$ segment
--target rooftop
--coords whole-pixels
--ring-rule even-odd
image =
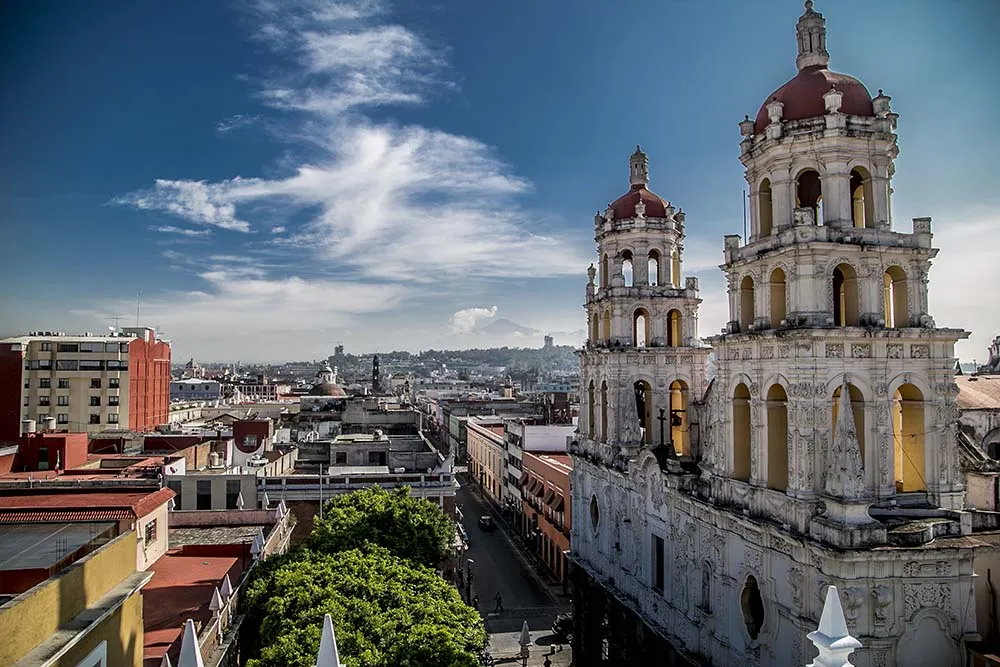
[[[107,536],[117,526],[112,522],[82,522],[64,523],[26,524],[16,524],[0,525],[0,571],[32,569],[49,569],[84,547]]]
[[[163,488],[156,490],[137,491],[132,489],[119,491],[105,489],[94,491],[71,488],[62,491],[49,487],[44,489],[34,490],[30,489],[0,490],[0,523],[44,522],[61,521],[67,522],[90,521],[116,521],[146,516],[176,495],[171,489]]]
[[[956,401],[960,409],[1000,409],[1000,375],[978,375],[976,376],[956,376],[955,381],[960,390]]]

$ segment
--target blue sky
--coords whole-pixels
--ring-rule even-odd
[[[132,324],[139,291],[142,319],[172,338],[177,358],[272,360],[326,356],[337,341],[356,351],[539,343],[545,331],[567,344],[583,339],[585,271],[593,251],[592,215],[627,188],[627,157],[638,142],[651,157],[652,188],[688,212],[685,270],[702,278],[702,336],[716,333],[726,320],[721,235],[742,230],[738,121],[795,72],[794,25],[803,8],[796,0],[755,3],[664,1],[400,1],[274,2],[252,3],[14,2],[1,9],[0,214],[7,242],[0,249],[4,289],[0,336],[36,329],[101,331],[117,316]],[[931,274],[931,311],[940,325],[970,328],[974,337],[958,347],[963,359],[983,358],[985,344],[1000,331],[1000,313],[987,286],[1000,285],[996,246],[1000,131],[994,117],[1000,49],[990,32],[1000,19],[1000,5],[990,0],[825,1],[815,7],[827,16],[831,68],[858,76],[872,90],[884,88],[901,120],[893,212],[897,230],[909,231],[909,218],[932,215],[939,255]],[[537,329],[538,337],[491,336],[475,330],[500,317]]]

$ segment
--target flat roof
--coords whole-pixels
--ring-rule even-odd
[[[128,334],[112,336],[87,336],[80,334],[69,334],[67,335],[27,335],[17,336],[0,339],[0,344],[17,343],[25,344],[34,341],[54,341],[71,343],[88,342],[128,342],[134,339],[139,338],[138,334]]]
[[[536,452],[542,451],[551,452],[560,451],[565,452],[567,447],[566,437],[575,431],[575,427],[571,425],[525,425],[523,451]]]
[[[0,570],[47,569],[57,564],[67,556],[95,540],[105,537],[105,533],[117,525],[112,522],[65,522],[61,523],[0,524]]]
[[[1000,409],[1000,375],[980,375],[976,376],[956,376],[955,380],[959,390],[956,401],[960,409]]]

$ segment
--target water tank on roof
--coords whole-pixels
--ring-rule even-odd
[[[219,452],[210,452],[209,457],[209,468],[217,468],[221,467],[221,458]]]
[[[34,433],[36,429],[36,424],[35,420],[27,419],[21,421],[22,429],[22,434],[26,435]]]
[[[47,431],[55,431],[56,427],[56,419],[53,417],[45,417],[43,420],[44,429]]]

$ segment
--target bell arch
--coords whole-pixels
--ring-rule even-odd
[[[812,210],[816,224],[822,224],[822,182],[819,173],[813,169],[806,169],[800,173],[796,179],[796,208],[807,208]]]
[[[773,232],[773,215],[772,192],[771,183],[769,179],[765,177],[758,187],[758,192],[757,196],[758,204],[758,220],[759,236],[763,237],[770,236]]]
[[[609,277],[609,258],[606,253],[601,260],[600,283],[600,287],[605,289],[610,286]]]
[[[590,341],[595,344],[600,341],[600,318],[598,312],[593,312],[590,316]]]
[[[750,481],[751,453],[750,391],[745,384],[739,383],[735,388],[732,400],[732,417],[733,431],[732,435],[733,449],[733,478],[744,481]]]
[[[755,317],[754,306],[755,291],[753,278],[749,275],[745,275],[740,283],[740,311],[739,315],[740,331],[743,332],[749,331]]]
[[[767,484],[769,488],[786,492],[788,484],[788,424],[787,395],[783,385],[775,384],[770,387],[766,396],[767,406]]]
[[[658,286],[663,284],[661,273],[661,258],[660,253],[654,249],[649,251],[647,262],[648,286]]]
[[[853,414],[862,463],[865,459],[866,443],[865,431],[866,421],[866,407],[863,391],[854,384],[848,383],[849,397]],[[835,435],[839,406],[839,399],[843,388],[839,386],[833,391],[832,402],[832,431]]]
[[[630,250],[624,250],[621,252],[622,262],[622,273],[624,280],[624,285],[627,287],[632,287],[634,282],[634,277],[633,254]]]
[[[908,286],[906,272],[900,266],[890,266],[883,275],[883,303],[885,319],[885,326],[889,328],[900,328],[908,326],[909,315],[908,310]]]
[[[633,312],[632,321],[632,343],[634,347],[645,347],[649,344],[650,338],[650,317],[648,311],[644,308],[638,308]]]
[[[834,326],[855,326],[859,325],[860,302],[857,272],[850,264],[844,262],[837,265],[834,269],[832,275],[833,307]]]
[[[925,422],[923,393],[914,384],[903,384],[893,393],[892,410],[892,417],[894,452],[894,482],[897,492],[927,491],[925,456]]]
[[[611,329],[611,310],[605,310],[603,316],[603,339],[605,343],[610,342],[612,334]]]
[[[594,380],[591,380],[588,387],[588,437],[592,439],[594,438],[596,431],[596,423],[595,384]]]
[[[787,318],[786,290],[786,276],[784,270],[779,267],[771,271],[769,282],[770,322],[770,328],[779,328]]]
[[[681,312],[676,309],[672,309],[668,312],[667,319],[667,345],[670,347],[680,347],[683,338]]]
[[[875,216],[874,211],[874,198],[872,192],[872,180],[869,171],[861,166],[856,166],[851,170],[849,187],[851,196],[851,215],[853,226],[857,228],[874,227]]]
[[[607,444],[609,431],[608,426],[608,417],[609,413],[608,406],[608,388],[607,381],[602,381],[600,391],[600,408],[601,414],[600,421],[601,441]]]
[[[682,379],[676,379],[668,387],[669,394],[670,432],[671,442],[677,456],[691,456],[689,418],[688,410],[689,398],[688,386]]]

